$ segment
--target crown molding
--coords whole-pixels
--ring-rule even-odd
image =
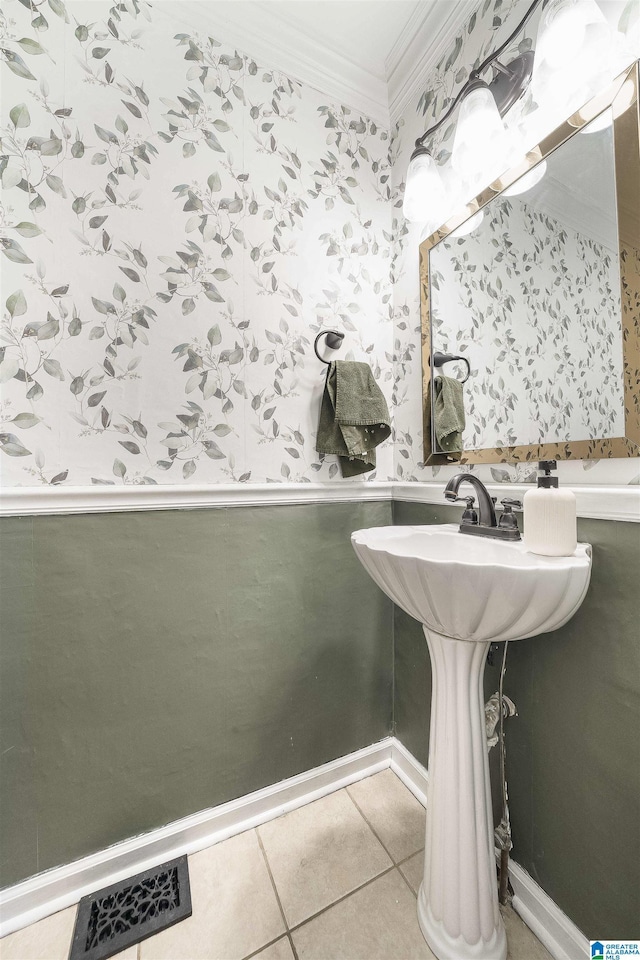
[[[241,3],[219,5],[198,0],[181,0],[180,4],[158,1],[153,7],[166,16],[209,34],[257,60],[261,66],[279,70],[291,77],[314,88],[336,103],[345,104],[387,128],[399,117],[421,90],[431,73],[454,42],[461,28],[477,8],[480,0],[424,0],[418,3],[385,61],[385,78],[356,64],[338,51],[330,49],[287,17],[276,3],[266,3],[262,0],[245,0]]]
[[[452,0],[437,2],[419,4],[392,48],[385,62],[387,79],[390,122],[395,122],[421,91],[433,70],[452,45],[463,26],[479,6],[479,0]]]
[[[255,59],[260,66],[280,70],[292,78],[311,86],[334,102],[348,106],[387,128],[390,123],[386,80],[357,65],[337,52],[322,46],[318,39],[308,34],[279,11],[277,3],[266,3],[259,0],[244,0],[236,5],[226,2],[224,13],[213,4],[191,0],[183,0],[178,4],[155,3],[153,7],[173,19],[188,23],[196,29],[207,31],[211,35]]]

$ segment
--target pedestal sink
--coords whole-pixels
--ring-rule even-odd
[[[424,936],[438,960],[505,960],[507,953],[506,934],[499,914],[483,699],[483,675],[487,652],[491,642],[521,639],[558,629],[579,609],[588,588],[591,566],[591,546],[580,543],[571,557],[551,558],[527,553],[522,542],[507,542],[463,536],[455,525],[383,527],[361,530],[351,534],[356,553],[371,577],[396,604],[423,624],[432,664],[432,696],[424,876],[418,895],[418,919]]]

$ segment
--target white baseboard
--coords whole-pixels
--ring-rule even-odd
[[[425,808],[427,803],[427,788],[428,774],[427,770],[404,746],[401,742],[394,737],[392,741],[391,761],[390,765],[392,770]]]
[[[394,737],[389,737],[366,748],[222,805],[192,815],[140,836],[129,839],[85,858],[38,875],[0,892],[0,938],[76,903],[85,895],[180,855],[193,853],[266,822],[351,784],[390,767],[420,802],[426,807],[428,770]],[[514,891],[513,907],[556,960],[582,960],[588,956],[588,940],[521,866],[511,860],[510,875]]]
[[[259,825],[390,766],[394,739],[389,737],[377,743],[298,775],[219,806],[192,815],[137,837],[126,840],[82,859],[35,876],[0,892],[0,938],[76,903],[85,895],[181,855],[193,853]]]
[[[589,941],[576,926],[561,910],[556,904],[519,864],[510,860],[509,875],[514,892],[513,908],[556,960],[586,960],[589,956]]]

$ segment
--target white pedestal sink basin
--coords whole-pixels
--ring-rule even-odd
[[[423,624],[432,663],[432,696],[424,876],[418,896],[418,919],[424,936],[438,960],[505,960],[507,953],[506,937],[498,906],[488,762],[483,701],[483,672],[490,642],[521,639],[557,629],[569,620],[580,606],[588,588],[591,566],[591,546],[579,543],[573,556],[556,559],[527,553],[522,542],[506,542],[460,535],[457,525],[383,527],[361,530],[351,534],[355,551],[371,577],[396,604]]]

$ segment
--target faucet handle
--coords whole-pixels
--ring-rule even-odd
[[[498,522],[498,528],[517,531],[518,529],[517,519],[513,511],[514,508],[519,509],[523,506],[520,501],[510,498],[505,498],[500,501],[504,508],[502,513]]]
[[[476,510],[474,509],[475,497],[471,495],[460,497],[456,496],[454,501],[465,501],[466,506],[461,519],[462,524],[478,524],[478,515]]]
[[[453,502],[463,501],[466,502],[468,510],[472,508],[475,502],[475,497],[471,495],[469,496],[456,496],[449,499]]]

